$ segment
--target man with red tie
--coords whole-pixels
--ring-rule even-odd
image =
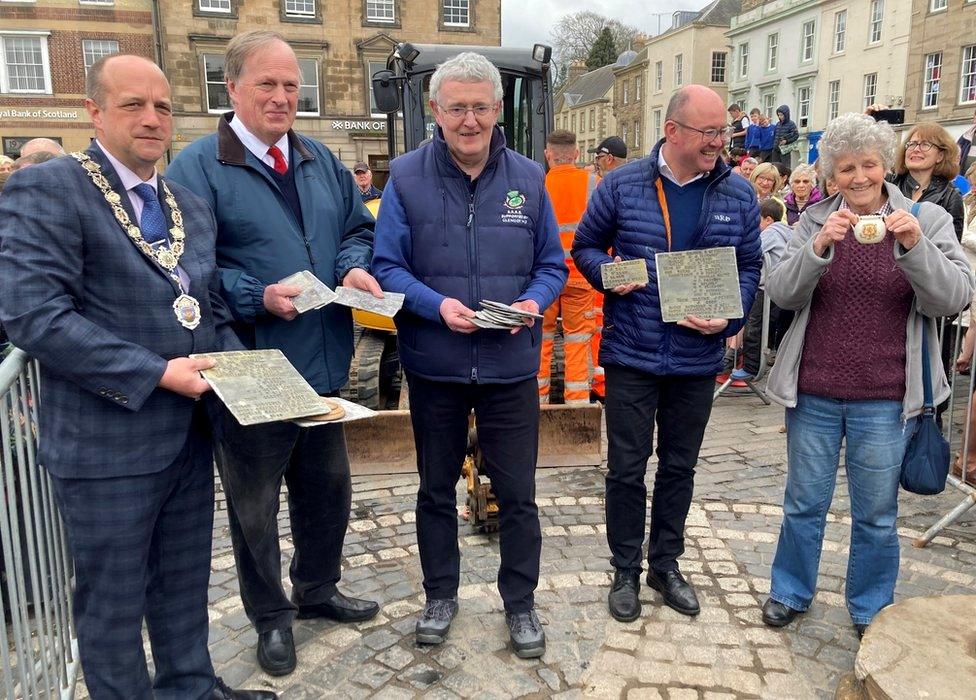
[[[349,170],[322,144],[292,132],[301,80],[296,55],[280,36],[271,31],[252,31],[237,36],[228,43],[225,60],[226,85],[234,111],[221,116],[217,132],[193,143],[180,153],[165,173],[210,203],[218,225],[216,255],[223,295],[233,313],[237,334],[247,348],[279,348],[320,395],[335,394],[346,382],[353,347],[350,309],[335,304],[299,315],[292,301],[300,288],[277,283],[293,273],[308,269],[331,289],[340,284],[382,295],[370,272],[374,224]],[[307,429],[288,422],[243,427],[227,413],[215,428],[217,462],[228,501],[229,518],[244,608],[258,635],[257,659],[270,675],[288,675],[296,666],[296,655],[291,629],[294,618],[326,617],[346,622],[370,619],[379,611],[377,603],[347,597],[337,590],[344,535],[348,522],[351,494],[349,465],[342,426],[336,423]],[[277,517],[282,479],[286,482],[294,549],[290,570],[292,592],[290,600],[282,587]]]

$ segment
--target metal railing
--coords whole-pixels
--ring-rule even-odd
[[[962,501],[942,517],[921,536],[914,541],[914,546],[921,548],[927,546],[941,531],[957,522],[964,514],[976,505],[976,468],[969,461],[970,446],[976,438],[973,429],[973,396],[976,379],[976,362],[971,362],[968,379],[955,369],[955,358],[959,356],[966,328],[959,324],[948,325],[942,318],[940,328],[940,348],[945,332],[955,329],[952,358],[951,392],[948,408],[944,416],[944,433],[951,444],[950,454],[958,465],[958,474],[955,467],[951,468],[946,482],[964,495]],[[963,398],[962,421],[961,428],[957,428],[958,400]],[[964,396],[958,396],[960,386],[965,387]],[[971,314],[969,309],[962,314]],[[970,317],[970,324],[975,321]]]
[[[49,475],[36,462],[38,438],[38,367],[21,350],[13,349],[0,365],[0,533],[2,552],[2,605],[0,609],[0,630],[4,634],[0,648],[0,692],[10,700],[17,698],[72,698],[79,669],[77,643],[73,628],[70,602],[71,566],[61,518],[55,504]]]

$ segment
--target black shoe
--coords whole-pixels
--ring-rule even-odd
[[[869,625],[860,623],[855,623],[854,626],[858,636],[859,640],[863,639],[864,636],[867,630]]]
[[[278,696],[275,692],[263,690],[239,690],[230,688],[224,683],[220,677],[216,677],[216,685],[210,695],[211,700],[277,700]]]
[[[291,673],[296,668],[296,654],[292,630],[288,628],[272,630],[258,634],[257,658],[260,666],[268,674],[274,676],[283,676]]]
[[[648,585],[655,590],[662,594],[665,604],[680,613],[691,616],[699,614],[700,606],[693,587],[685,581],[679,570],[663,572],[657,572],[649,569],[646,580]]]
[[[628,573],[617,570],[614,575],[614,579],[608,598],[608,605],[610,613],[615,620],[622,622],[630,622],[636,620],[641,615],[641,604],[638,597],[639,587],[639,573]]]
[[[508,627],[513,650],[518,658],[537,658],[544,654],[546,647],[545,634],[534,610],[522,613],[506,613],[506,623]]]
[[[762,607],[762,619],[765,624],[774,627],[784,627],[793,621],[801,612],[769,597]]]
[[[323,617],[335,620],[339,622],[355,622],[368,620],[376,616],[380,608],[376,602],[349,597],[336,590],[325,600],[316,604],[298,605],[297,619],[305,619]]]
[[[423,610],[416,624],[415,633],[417,644],[439,644],[444,641],[448,633],[453,619],[458,611],[458,604],[456,599],[428,599]]]

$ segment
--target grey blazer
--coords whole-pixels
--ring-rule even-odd
[[[203,201],[176,183],[168,182],[182,211],[186,230],[186,250],[179,264],[190,278],[189,293],[200,301],[203,322],[193,332],[181,326],[171,308],[179,289],[162,268],[145,257],[125,235],[100,192],[73,158],[63,157],[16,172],[8,181],[0,199],[0,319],[13,343],[41,362],[39,462],[57,477],[93,478],[154,473],[170,465],[186,442],[194,401],[156,387],[169,359],[196,353],[241,347],[229,327],[230,315],[220,296],[214,256],[215,226],[212,213]],[[137,221],[116,173],[95,144],[87,152],[100,166],[133,220]],[[168,221],[168,206],[159,197]]]

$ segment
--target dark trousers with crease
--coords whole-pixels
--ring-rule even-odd
[[[658,429],[657,444],[658,465],[653,488],[648,563],[652,571],[663,572],[678,569],[677,559],[684,553],[684,528],[693,493],[695,467],[711,409],[714,377],[656,375],[621,366],[607,365],[605,371],[607,392],[605,406],[608,442],[608,473],[606,479],[606,517],[608,542],[612,553],[611,563],[617,570],[638,574],[642,569],[642,550],[645,533],[647,491],[645,481],[647,463],[652,453],[655,421]]]
[[[229,414],[223,414],[216,444],[217,463],[227,500],[230,527],[242,598],[246,614],[258,633],[290,627],[297,614],[297,606],[318,604],[333,593],[340,578],[342,549],[351,506],[351,479],[343,429],[341,424],[302,428],[290,422],[274,423],[243,427]],[[282,479],[286,484],[294,550],[289,571],[292,587],[292,600],[286,595],[282,583],[278,523],[279,502]]]
[[[410,403],[420,479],[416,511],[418,545],[424,578],[423,584],[428,599],[447,599],[457,595],[460,577],[460,561],[456,489],[465,456],[469,413],[474,409],[479,448],[499,506],[499,541],[501,563],[498,574],[498,589],[507,612],[515,613],[531,611],[538,582],[541,547],[541,529],[535,499],[535,471],[538,453],[539,406],[536,377],[511,384],[467,384],[431,381],[409,373],[408,382]]]
[[[53,492],[63,519],[75,574],[73,609],[82,669],[89,694],[95,700],[194,700],[210,697],[215,680],[208,648],[208,593],[213,522],[214,489],[211,441],[199,415],[180,455],[172,464],[155,473],[99,479],[52,478]],[[142,622],[146,621],[156,674],[151,682],[143,649]]]

